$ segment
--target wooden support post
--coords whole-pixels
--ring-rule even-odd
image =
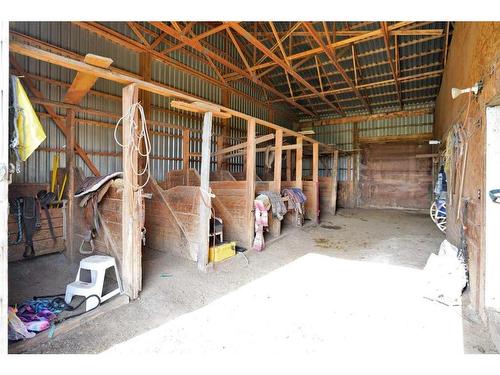
[[[272,187],[272,191],[273,191],[279,194],[281,191],[281,183],[282,161],[282,151],[283,131],[277,129],[275,139],[275,146],[274,169],[274,178]],[[271,218],[270,223],[270,231],[272,235],[276,237],[280,235],[281,229],[281,221],[274,217],[272,217],[272,213],[268,213]]]
[[[353,126],[353,132],[352,136],[353,142],[353,149],[356,150],[351,156],[352,158],[352,168],[353,172],[352,176],[352,206],[354,207],[358,206],[358,197],[359,193],[358,189],[359,171],[359,154],[357,150],[360,148],[359,137],[358,123],[354,121]]]
[[[8,152],[9,130],[8,124],[9,118],[9,31],[8,21],[0,21],[0,119],[2,126],[0,126],[0,142],[4,145],[0,147],[0,356],[7,355],[8,347],[8,245],[8,172],[9,156]]]
[[[199,271],[205,271],[208,263],[209,239],[209,224],[211,215],[209,190],[211,159],[210,155],[212,126],[212,112],[205,112],[204,117],[202,139],[200,182],[201,197],[199,205],[199,246],[197,256],[197,263]]]
[[[137,143],[138,134],[133,131],[131,122],[129,118],[125,117],[123,121],[122,131],[123,131],[122,139],[125,146],[123,150],[123,174],[122,213],[122,276],[124,291],[131,299],[136,299],[141,288],[142,276],[141,253],[141,230],[142,204],[140,204],[140,197],[141,191],[135,190],[138,185],[138,177],[132,170],[138,170],[138,154],[137,150],[132,149],[132,142]],[[123,115],[128,114],[131,106],[138,101],[138,89],[136,84],[131,84],[124,87],[122,91],[122,109]],[[130,138],[135,136],[135,141]],[[136,124],[139,118],[135,118]]]
[[[255,139],[256,123],[254,118],[248,120],[247,127],[247,144],[246,151],[247,149],[246,160],[246,213],[247,217],[245,221],[248,225],[247,241],[246,246],[251,247],[254,235],[254,215],[253,211],[254,209],[255,189],[256,169],[255,160],[256,154],[255,150],[256,148]]]
[[[303,141],[302,137],[297,137],[296,142],[298,146],[297,150],[296,151],[296,158],[295,162],[296,166],[296,172],[295,187],[302,189],[303,188],[302,179],[302,164],[303,148],[303,144],[302,146]]]
[[[312,178],[314,186],[314,216],[313,220],[317,225],[319,222],[319,207],[320,209],[319,200],[319,143],[313,143],[312,169]]]
[[[222,119],[221,144],[221,149],[228,147],[228,138],[230,135],[230,119]],[[222,89],[222,105],[225,107],[230,107],[230,91],[226,89]],[[230,160],[226,161],[222,159],[220,167],[220,170],[229,170]],[[217,149],[219,150],[219,145]],[[219,171],[219,165],[218,168]]]
[[[335,150],[333,154],[332,161],[332,172],[331,176],[332,182],[331,180],[332,186],[331,207],[331,213],[335,215],[336,214],[337,198],[338,176],[338,159],[339,151]]]
[[[184,184],[189,187],[189,178],[190,156],[190,130],[186,129],[183,129],[182,134],[182,152],[183,162],[184,180]]]
[[[145,82],[151,82],[151,54],[148,52],[144,52],[139,55],[139,72]],[[144,110],[145,117],[150,120],[151,116],[151,93],[145,90],[141,90],[139,93],[139,100]],[[142,171],[146,166],[146,157],[139,156],[139,170]],[[140,182],[141,186],[145,181],[148,176],[145,174],[140,177]],[[141,153],[145,155],[145,145],[144,142],[141,146]],[[148,131],[151,130],[148,123]]]
[[[67,144],[66,147],[66,172],[68,180],[68,185],[67,194],[68,198],[67,215],[66,227],[67,231],[66,236],[66,249],[68,252],[70,260],[73,262],[75,258],[74,237],[74,226],[75,200],[74,196],[75,190],[75,150],[76,138],[75,117],[75,113],[73,109],[68,109],[66,113]]]
[[[352,160],[353,158],[351,153],[347,158],[347,170],[346,170],[348,185],[349,183],[348,190],[348,196],[346,200],[346,205],[347,203],[348,208],[353,208],[353,202],[352,196],[353,186],[353,177],[352,164]]]
[[[222,154],[217,156],[217,169],[218,173],[219,171],[223,170],[224,164],[224,154],[223,156]],[[218,137],[217,135],[217,151],[222,150],[224,147],[224,137],[223,135],[219,135]]]
[[[286,153],[286,181],[291,181],[291,174],[292,156],[292,150],[287,150]]]

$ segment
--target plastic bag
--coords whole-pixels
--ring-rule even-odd
[[[16,313],[16,309],[9,306],[8,309],[8,339],[15,341],[27,338],[33,338],[36,334],[32,332],[29,332],[23,322],[17,317]]]

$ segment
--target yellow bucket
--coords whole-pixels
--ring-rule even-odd
[[[236,251],[236,243],[234,240],[233,242],[225,243],[211,247],[209,247],[209,262],[219,262],[235,255]]]

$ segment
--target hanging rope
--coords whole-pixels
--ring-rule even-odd
[[[140,177],[146,174],[147,178],[143,185],[137,186],[132,186],[134,190],[139,190],[146,186],[150,178],[150,164],[151,142],[149,136],[144,110],[139,102],[131,105],[126,114],[120,118],[116,124],[114,131],[114,138],[116,143],[130,153],[130,167],[136,176]],[[130,129],[129,142],[126,144],[122,144],[117,138],[117,131],[120,125],[124,120],[128,120],[130,123]],[[141,171],[136,170],[133,162],[132,155],[136,152],[141,156],[146,158],[146,163],[144,169]],[[137,111],[139,111],[140,119],[138,124],[135,120]],[[141,150],[141,144],[144,144],[144,154]]]

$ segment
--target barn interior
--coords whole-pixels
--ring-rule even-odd
[[[500,343],[500,265],[497,194],[500,199],[500,72],[500,26],[499,22],[407,21],[260,21],[227,22],[205,21],[54,22],[15,21],[2,25],[2,92],[14,95],[17,104],[12,105],[4,94],[2,123],[11,125],[14,106],[20,141],[36,143],[25,159],[26,148],[12,147],[12,127],[4,126],[5,157],[9,153],[13,176],[4,190],[9,214],[5,224],[9,244],[2,253],[2,349],[11,353],[209,353],[223,349],[236,354],[244,347],[270,351],[278,342],[281,351],[321,353],[334,350],[376,350],[460,353],[497,353]],[[10,313],[32,300],[67,296],[71,288],[73,310],[63,310],[42,330],[11,340]],[[93,272],[102,276],[100,292],[88,292],[97,285]],[[34,123],[36,135],[21,133]],[[90,302],[98,294],[96,307]]]

